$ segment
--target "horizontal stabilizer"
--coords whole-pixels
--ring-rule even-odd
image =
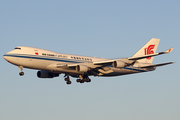
[[[171,64],[176,62],[167,62],[169,63],[164,63],[152,65],[140,67],[140,68],[144,68],[157,67],[166,65]]]

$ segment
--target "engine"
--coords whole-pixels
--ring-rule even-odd
[[[124,62],[119,60],[115,61],[114,61],[112,65],[114,66],[112,67],[119,68],[123,68],[127,66],[128,65]]]
[[[89,68],[87,66],[81,65],[77,65],[76,67],[76,71],[81,72],[87,72]]]
[[[38,71],[37,74],[38,77],[41,78],[49,78],[58,77],[60,75],[56,73],[52,73],[45,71]]]

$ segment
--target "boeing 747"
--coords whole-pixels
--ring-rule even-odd
[[[136,73],[154,71],[157,67],[166,65],[174,63],[175,62],[170,62],[158,64],[152,64],[154,57],[160,55],[164,54],[169,53],[174,49],[172,48],[171,48],[163,52],[156,53],[156,52],[160,39],[157,39],[153,38],[148,42],[137,52],[131,57],[119,59],[106,59],[93,57],[81,56],[77,55],[65,54],[54,52],[47,50],[31,47],[20,46],[15,48],[15,49],[7,53],[3,56],[6,61],[19,67],[20,71],[19,75],[22,76],[24,75],[23,68],[27,68],[39,70],[36,75],[40,78],[49,78],[58,77],[60,73],[61,74],[65,74],[65,80],[67,84],[71,84],[70,77],[70,76],[73,77],[77,78],[76,82],[82,83],[87,82],[91,82],[91,80],[88,76],[102,76],[106,77],[111,76],[117,76]]]

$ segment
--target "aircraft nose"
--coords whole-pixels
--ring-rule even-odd
[[[5,60],[9,62],[8,57],[7,58],[6,54],[4,54],[3,57]]]

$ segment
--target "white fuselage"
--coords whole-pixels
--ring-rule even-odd
[[[106,59],[93,57],[81,56],[76,55],[64,54],[54,52],[47,50],[31,47],[24,47],[20,46],[22,47],[17,47],[17,48],[9,52],[4,55],[4,59],[13,64],[18,66],[22,66],[26,68],[41,70],[44,70],[56,73],[67,73],[71,75],[76,75],[83,74],[73,69],[65,69],[62,67],[57,67],[57,63],[60,66],[79,64],[82,64],[87,66],[91,68],[97,68],[98,66],[96,65],[93,64],[93,62],[104,61],[109,60],[111,59]],[[135,73],[150,71],[150,70],[140,68],[131,66],[123,68],[114,68],[111,66],[106,67],[102,69],[101,74],[98,74],[96,75],[92,73],[87,73],[88,75],[101,76],[115,76],[128,74]],[[101,67],[103,66],[99,66],[100,68]]]

